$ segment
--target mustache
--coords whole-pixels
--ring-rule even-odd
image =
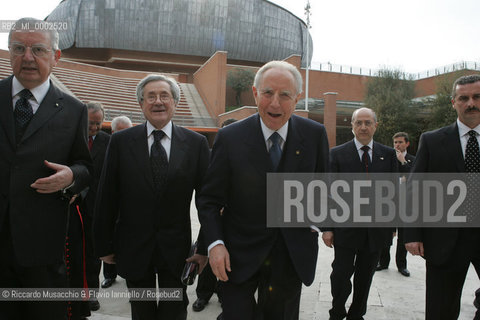
[[[480,111],[480,109],[478,107],[474,106],[470,107],[469,106],[466,110],[466,112],[476,111]]]

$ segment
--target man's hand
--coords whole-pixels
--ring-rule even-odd
[[[52,193],[59,191],[69,186],[73,183],[73,173],[71,169],[67,166],[49,162],[45,160],[44,163],[45,165],[55,171],[57,172],[47,177],[38,179],[32,184],[30,186],[35,189],[37,192],[45,194]]]
[[[419,255],[423,257],[424,257],[424,249],[423,242],[409,242],[411,243],[406,243],[405,246],[408,252],[409,252],[413,255]]]
[[[209,261],[213,272],[218,279],[222,281],[228,281],[228,277],[226,271],[231,272],[230,261],[228,250],[226,248],[223,244],[219,244],[210,249],[209,257]]]
[[[100,257],[100,261],[101,260],[109,264],[116,264],[115,259],[115,255],[113,254],[111,254],[106,256]]]
[[[201,273],[208,262],[208,257],[203,255],[198,254],[194,254],[194,255],[186,259],[186,262],[193,262],[197,263],[199,267],[198,272],[198,274],[202,274]]]
[[[403,152],[399,151],[401,150],[395,149],[396,153],[396,156],[399,162],[403,163],[402,164],[406,162],[405,156],[404,156]]]
[[[75,202],[75,201],[79,196],[79,194],[74,194],[76,195],[73,195],[69,202],[70,205]]]
[[[322,233],[322,238],[326,246],[332,248],[334,243],[334,235],[332,231],[326,231]]]

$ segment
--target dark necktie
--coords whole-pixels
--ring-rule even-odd
[[[33,116],[33,110],[31,105],[28,100],[33,97],[32,93],[27,89],[23,89],[19,94],[20,98],[16,101],[15,107],[14,114],[17,125],[21,127],[25,127]]]
[[[159,193],[161,192],[166,182],[167,175],[168,169],[168,160],[166,152],[164,148],[161,143],[161,139],[164,137],[165,133],[160,130],[153,131],[154,141],[151,147],[150,158],[151,165],[155,190]]]
[[[468,132],[470,136],[467,142],[465,154],[465,169],[467,173],[466,177],[467,187],[467,196],[464,203],[464,211],[467,216],[467,221],[472,221],[477,213],[478,209],[478,197],[479,187],[478,174],[467,174],[470,173],[476,173],[480,172],[480,154],[478,141],[476,137],[476,133],[473,129]]]
[[[93,137],[91,136],[89,136],[88,145],[89,151],[91,151],[93,146]]]
[[[474,130],[470,130],[468,133],[470,136],[467,143],[466,147],[465,158],[465,164],[466,172],[480,172],[480,154],[478,141],[476,137],[476,133]]]
[[[363,150],[362,161],[363,165],[364,163],[365,172],[369,172],[369,168],[371,165],[371,160],[369,154],[370,147],[367,145],[365,145],[361,147],[362,152]]]
[[[27,89],[23,89],[19,94],[20,98],[16,102],[14,111],[15,125],[17,141],[18,142],[20,141],[27,126],[33,116],[33,110],[31,105],[28,100],[33,97],[32,93]]]
[[[280,145],[280,139],[281,139],[280,135],[276,132],[274,132],[269,138],[272,144],[270,148],[269,153],[274,171],[277,171],[279,163],[281,158],[282,152]]]

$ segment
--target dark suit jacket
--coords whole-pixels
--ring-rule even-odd
[[[44,165],[44,160],[69,166],[73,172],[75,183],[71,191],[77,193],[88,185],[90,177],[91,162],[87,144],[87,110],[84,104],[50,84],[50,89],[29,124],[20,142],[16,143],[12,99],[12,76],[0,82],[0,231],[8,217],[15,255],[22,266],[36,266],[63,262],[68,202],[60,199],[60,192],[51,194],[40,194],[29,186],[38,178],[50,176],[53,172]]]
[[[385,247],[391,246],[392,240],[392,233],[394,230],[390,228],[338,228],[334,228],[334,244],[348,248],[361,249],[366,247],[371,251],[378,251]],[[330,154],[330,168],[331,172],[350,173],[364,172],[364,168],[355,145],[354,139],[339,146],[332,148]],[[394,149],[381,144],[374,141],[372,151],[372,162],[368,172],[376,173],[387,172],[398,172],[398,161],[396,157],[396,153]],[[332,229],[322,229],[322,231],[327,231]],[[368,239],[368,243],[364,241]]]
[[[110,135],[102,131],[98,131],[100,132],[95,136],[90,154],[93,162],[93,177],[89,187],[81,193],[85,193],[85,197],[83,203],[83,208],[82,213],[89,215],[93,220],[95,202],[98,186],[100,179],[101,173],[103,166],[106,152],[110,138]]]
[[[213,147],[211,160],[199,200],[199,212],[207,246],[217,240],[223,240],[229,253],[232,271],[228,278],[235,283],[243,282],[252,276],[260,267],[269,253],[279,232],[283,236],[295,269],[302,282],[309,285],[313,282],[316,264],[318,247],[318,234],[309,228],[290,228],[280,229],[266,228],[266,172],[272,172],[270,159],[261,129],[259,114],[250,117],[221,129],[218,133]],[[328,165],[328,143],[325,128],[316,122],[293,115],[290,120],[287,139],[285,143],[279,168],[279,172],[326,172]],[[219,216],[221,207],[225,207],[222,217]]]
[[[416,157],[408,153],[405,156],[406,164],[402,165],[401,166],[400,161],[398,164],[399,168],[399,172],[404,173],[410,173],[413,168],[413,167],[415,160]]]
[[[208,165],[209,151],[207,140],[204,136],[184,128],[173,125],[171,147],[167,179],[167,186],[161,197],[155,194],[149,155],[146,128],[146,123],[116,133],[111,137],[99,186],[95,210],[94,225],[94,243],[97,256],[101,257],[114,253],[119,275],[130,280],[137,280],[145,276],[154,254],[159,254],[166,260],[173,273],[180,276],[191,245],[190,206],[193,190],[199,191],[204,174]],[[155,252],[156,247],[160,250]]]
[[[465,164],[458,131],[458,127],[456,122],[449,126],[425,133],[421,135],[415,163],[412,173],[432,172],[434,173],[449,172],[465,172]],[[404,234],[404,239],[405,243],[412,242],[423,242],[424,246],[424,257],[430,262],[437,265],[441,265],[449,258],[452,253],[459,236],[459,228],[406,228]]]

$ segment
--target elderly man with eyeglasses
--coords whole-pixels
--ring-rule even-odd
[[[190,205],[193,191],[199,192],[209,159],[209,148],[206,138],[200,134],[174,124],[172,118],[180,98],[180,89],[175,79],[163,75],[151,74],[140,81],[137,86],[137,100],[146,119],[145,123],[123,130],[112,135],[105,159],[97,194],[94,221],[94,245],[97,255],[106,263],[116,263],[118,274],[125,278],[129,289],[148,288],[155,290],[156,285],[163,290],[170,290],[169,297],[176,298],[169,301],[152,299],[148,301],[131,300],[132,318],[136,320],[166,319],[186,320],[188,300],[185,286],[181,280],[182,271],[191,246]],[[208,259],[195,254],[194,259],[203,267]],[[201,244],[198,252],[202,252]]]
[[[367,228],[343,227],[339,224],[339,227],[323,230],[322,238],[326,246],[334,248],[334,260],[332,264],[331,282],[332,306],[329,312],[330,320],[339,320],[343,319],[352,320],[362,319],[367,310],[367,300],[374,273],[382,250],[390,246],[394,229],[375,227]],[[394,149],[374,141],[373,137],[378,125],[377,119],[374,111],[368,108],[359,108],[353,112],[351,122],[354,139],[331,149],[330,158],[330,168],[332,173],[364,173],[367,180],[367,173],[377,173],[398,172],[398,163]],[[345,306],[346,302],[352,291],[351,276],[353,276],[353,300],[347,312]],[[361,214],[366,210],[373,210],[367,206],[366,209],[361,209]]]
[[[46,22],[29,18],[18,20],[10,32],[8,41],[13,75],[0,82],[0,257],[0,287],[5,288],[67,288],[67,271],[64,258],[69,255],[65,251],[69,196],[79,192],[89,184],[92,166],[87,144],[87,109],[83,103],[59,89],[50,81],[49,76],[62,54],[58,48],[58,33],[45,26]],[[67,314],[67,303],[63,301],[0,301],[0,319],[64,319]]]

